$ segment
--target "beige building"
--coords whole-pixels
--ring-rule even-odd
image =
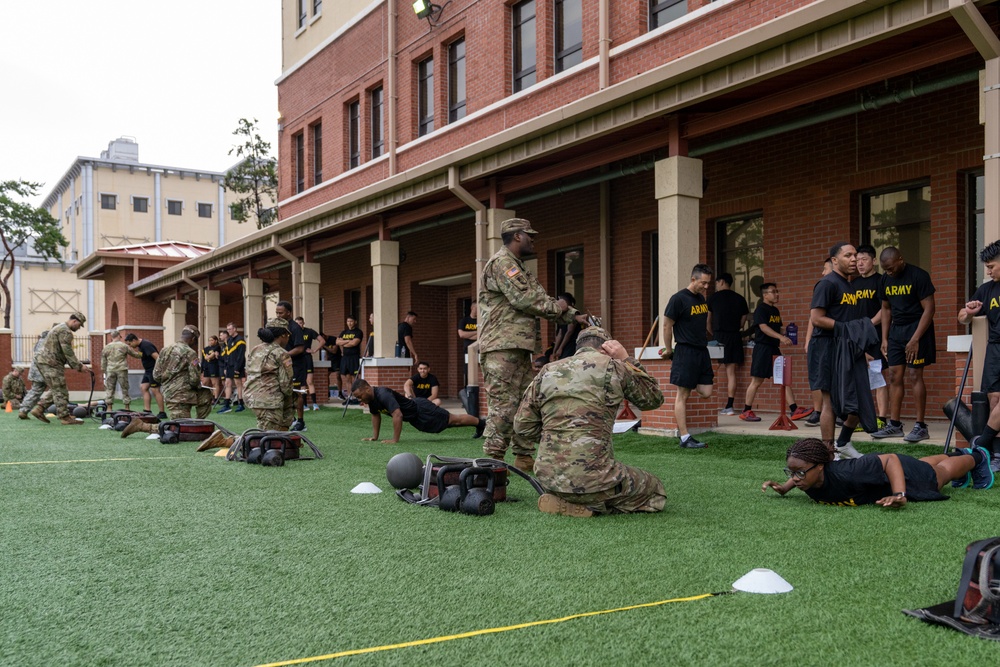
[[[134,139],[123,137],[112,141],[99,158],[78,157],[44,199],[42,206],[62,222],[63,233],[69,243],[62,257],[64,264],[34,256],[32,247],[22,248],[13,276],[12,290],[14,295],[11,322],[15,341],[24,341],[12,351],[16,362],[29,361],[32,337],[76,311],[86,314],[88,322],[77,336],[82,342],[90,331],[102,331],[113,324],[124,327],[134,323],[109,321],[113,314],[106,312],[103,280],[79,280],[72,269],[81,260],[101,248],[156,242],[178,242],[217,247],[255,230],[253,222],[241,223],[233,219],[230,208],[234,195],[225,191],[221,183],[225,173],[144,163],[139,161],[138,146]]]

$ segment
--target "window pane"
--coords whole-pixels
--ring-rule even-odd
[[[867,229],[869,241],[879,253],[886,247],[892,246],[898,248],[907,262],[925,268],[930,268],[930,217],[931,195],[930,186],[916,186],[896,190],[864,195],[863,208],[866,216],[862,223]]]
[[[561,0],[556,2],[556,72],[561,71],[582,62],[582,0]]]
[[[116,195],[100,194],[101,200],[101,208],[109,210],[116,210]]]
[[[349,105],[349,168],[357,167],[360,163],[360,104],[358,100]]]
[[[535,84],[536,49],[535,4],[533,0],[520,3],[513,8],[514,38],[514,61],[513,65],[514,77],[514,88],[515,92]]]
[[[418,64],[418,135],[422,136],[434,129],[434,109],[433,58],[428,58]]]
[[[719,272],[728,272],[734,276],[733,290],[743,295],[753,311],[758,301],[759,285],[763,283],[763,218],[759,214],[739,219],[719,222]]]
[[[573,248],[556,252],[556,295],[566,292],[574,296],[576,300],[576,307],[579,309],[583,307],[584,289],[584,253],[583,248]]]
[[[466,86],[465,63],[465,42],[463,38],[455,42],[449,47],[449,120],[452,122],[464,117],[466,112]]]
[[[979,285],[985,282],[985,265],[979,260],[979,253],[985,246],[985,178],[983,173],[974,173],[969,176],[969,191],[968,195],[971,227],[969,237],[973,244],[970,255],[970,267],[969,274],[973,277],[968,292],[971,295]]]
[[[313,128],[313,158],[314,162],[313,177],[314,185],[321,183],[323,179],[322,172],[322,123],[317,123]]]
[[[305,187],[304,138],[302,132],[294,136],[293,140],[295,155],[295,192],[298,193],[304,191]]]
[[[198,203],[198,211],[199,217],[204,218],[212,218],[212,205],[207,203]]]
[[[687,13],[687,4],[686,0],[650,0],[650,30],[665,25],[674,20],[683,16]]]
[[[146,198],[137,197],[133,199],[133,208],[134,212],[141,213],[146,213],[148,210],[148,199]]]
[[[371,101],[372,117],[371,122],[372,144],[372,158],[378,157],[384,153],[384,140],[383,91],[383,87],[375,88],[371,93]]]

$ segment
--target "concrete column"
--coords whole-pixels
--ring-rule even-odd
[[[374,357],[393,357],[398,313],[398,283],[399,243],[395,241],[373,241],[371,245],[371,263],[373,275],[373,310],[375,317],[375,334]]]
[[[203,315],[202,336],[203,341],[207,340],[208,336],[216,334],[220,331],[220,317],[221,293],[217,290],[202,290],[201,294],[203,302],[201,311]]]
[[[663,313],[671,296],[690,283],[690,270],[696,264],[703,261],[700,257],[700,219],[699,210],[702,193],[702,160],[683,156],[673,156],[656,162],[654,176],[654,190],[658,208],[659,310],[655,315],[660,315],[659,329],[659,343],[663,343]]]
[[[182,331],[186,323],[186,318],[188,302],[182,299],[174,299],[170,301],[170,307],[171,313],[167,331],[165,331],[165,339],[164,344],[168,345],[179,340]]]
[[[320,329],[320,292],[321,272],[319,263],[308,263],[302,262],[300,266],[301,285],[299,292],[301,296],[301,305],[297,315],[303,317],[308,327]]]
[[[264,305],[263,279],[242,278],[244,297],[244,319],[243,326],[244,332],[248,332],[255,333],[264,323],[264,313],[263,309]]]
[[[501,223],[508,219],[516,217],[516,211],[507,209],[487,209],[486,247],[485,248],[484,259],[477,273],[481,274],[482,269],[488,259],[499,250],[502,245],[501,232]]]
[[[984,141],[984,179],[985,183],[984,238],[986,244],[1000,238],[1000,58],[986,59],[983,79],[984,87],[983,99]]]

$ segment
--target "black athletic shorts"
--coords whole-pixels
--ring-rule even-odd
[[[159,383],[154,381],[152,375],[152,370],[145,371],[141,380],[141,384],[148,384],[150,388],[157,388],[160,386]]]
[[[810,390],[829,392],[832,386],[833,337],[824,336],[810,340],[807,354],[808,372]]]
[[[758,344],[753,347],[750,373],[751,377],[768,379],[773,377],[773,361],[774,357],[780,354],[779,348],[771,346]]]
[[[720,332],[715,333],[715,340],[721,344],[723,348],[723,357],[720,363],[727,364],[731,363],[741,365],[744,363],[745,355],[742,335],[738,332]]]
[[[983,372],[981,382],[981,391],[989,393],[996,393],[1000,392],[1000,343],[988,343],[984,357]]]
[[[219,368],[218,363],[202,362],[202,373],[205,377],[214,378],[219,377]]]
[[[313,359],[311,355],[306,355],[306,370],[307,374],[314,372],[314,364]]]
[[[887,357],[889,366],[900,366],[904,365],[914,368],[923,367],[935,363],[936,359],[936,347],[933,323],[919,341],[917,355],[913,363],[906,363],[905,348],[920,322],[914,322],[907,325],[900,326],[892,325],[889,331],[887,350]]]
[[[670,384],[689,389],[694,389],[700,385],[709,385],[713,384],[714,374],[708,348],[704,346],[678,344],[675,348],[671,367]]]
[[[294,389],[297,389],[305,387],[307,383],[307,369],[305,363],[298,367],[293,364],[293,380],[292,385]]]
[[[225,370],[225,378],[230,379],[239,379],[245,377],[245,366],[237,369],[228,366]]]
[[[329,357],[328,360],[330,363],[330,374],[339,374],[342,360],[342,355],[338,354]]]
[[[413,401],[417,407],[417,416],[411,423],[417,430],[427,433],[439,433],[445,430],[448,426],[450,413],[445,409],[435,405],[430,400],[422,398],[414,398]]]
[[[340,373],[343,375],[356,375],[360,367],[360,356],[343,356],[340,363]]]

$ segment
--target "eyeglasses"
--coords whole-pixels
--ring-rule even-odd
[[[820,464],[815,464],[808,469],[802,470],[793,470],[787,467],[784,468],[783,471],[786,476],[790,478],[795,478],[800,480],[805,478],[808,472],[815,468]]]

